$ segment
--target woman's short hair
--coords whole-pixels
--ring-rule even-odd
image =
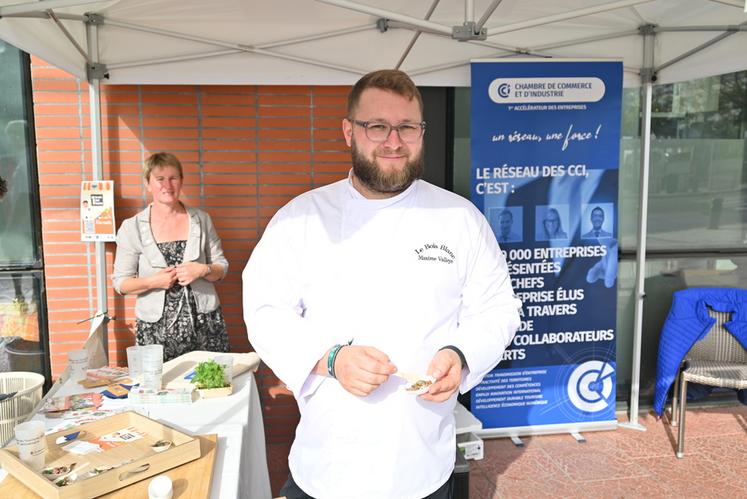
[[[175,168],[178,172],[181,178],[184,178],[182,165],[176,156],[170,153],[162,152],[152,154],[146,159],[143,166],[143,178],[148,182],[152,171],[157,168],[161,168],[169,166]]]

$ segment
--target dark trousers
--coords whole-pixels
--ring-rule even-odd
[[[307,494],[297,485],[293,479],[292,474],[289,473],[289,477],[280,492],[280,497],[284,496],[288,499],[314,499],[313,497]],[[453,473],[448,480],[437,490],[423,499],[452,499],[453,495],[454,479]]]

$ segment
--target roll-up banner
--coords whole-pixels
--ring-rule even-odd
[[[618,233],[617,199],[623,63],[618,61],[514,60],[480,60],[472,62],[471,112],[472,200],[485,214],[507,259],[513,288],[523,303],[522,325],[499,365],[471,393],[471,411],[483,424],[483,436],[505,436],[615,428],[616,358],[616,285],[618,258]]]

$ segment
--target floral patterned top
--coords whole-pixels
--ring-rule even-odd
[[[176,283],[165,293],[164,310],[161,319],[156,322],[148,322],[136,319],[136,337],[138,345],[160,344],[164,346],[164,362],[191,351],[202,350],[220,352],[228,352],[228,337],[221,306],[209,313],[198,313],[193,294],[189,285],[184,287]],[[157,245],[169,266],[177,266],[182,262],[186,240],[158,243]]]

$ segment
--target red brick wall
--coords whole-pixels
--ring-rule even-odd
[[[115,215],[118,223],[136,213],[148,203],[140,172],[143,159],[152,152],[164,150],[177,154],[185,168],[184,202],[208,210],[216,224],[230,267],[229,275],[218,287],[227,323],[232,351],[250,351],[241,310],[241,272],[266,223],[279,207],[299,193],[344,177],[349,167],[349,154],[342,138],[340,120],[344,116],[347,88],[311,86],[192,86],[102,85],[102,105],[104,178],[115,181]],[[95,265],[94,244],[80,242],[79,227],[80,181],[91,179],[91,158],[88,85],[38,59],[32,59],[34,108],[37,142],[52,373],[59,375],[65,367],[67,350],[78,348],[87,336],[89,323],[78,324],[96,312]],[[270,398],[267,391],[280,383],[264,366],[256,377],[262,397],[268,443],[290,440],[299,414],[291,397]],[[109,325],[109,345],[111,364],[126,365],[125,348],[134,343],[134,298],[117,296],[109,286],[107,290],[109,313],[117,318]],[[115,244],[106,244],[108,277],[111,273]]]

